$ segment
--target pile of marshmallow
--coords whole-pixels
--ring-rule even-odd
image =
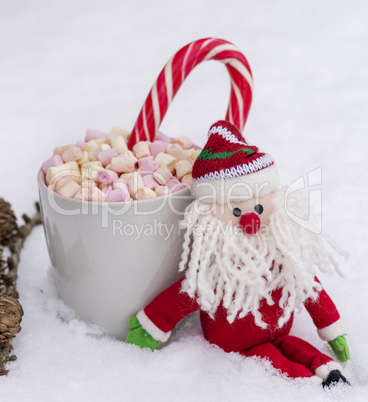
[[[171,193],[182,189],[192,184],[192,166],[200,152],[187,137],[181,137],[171,138],[159,132],[153,142],[147,141],[141,141],[135,144],[132,151],[128,150],[127,144],[130,133],[118,127],[114,127],[109,134],[91,129],[87,130],[85,140],[72,144],[54,148],[54,155],[42,164],[42,169],[45,175],[45,182],[49,190],[66,197],[84,201],[107,202],[120,202],[153,198]]]

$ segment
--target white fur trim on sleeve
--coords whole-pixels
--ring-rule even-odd
[[[143,329],[149,333],[156,341],[166,342],[169,338],[171,335],[171,331],[170,331],[166,333],[164,332],[155,325],[147,316],[144,311],[145,310],[142,310],[138,312],[137,316],[136,316]]]
[[[339,318],[337,321],[330,325],[321,329],[317,330],[318,334],[322,340],[328,341],[332,341],[333,340],[339,336],[343,335],[345,331],[343,321]]]

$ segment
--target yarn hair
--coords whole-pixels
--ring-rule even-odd
[[[332,251],[344,254],[324,233],[317,235],[296,224],[287,214],[284,209],[284,192],[279,190],[274,200],[275,208],[267,228],[252,236],[246,235],[231,224],[225,225],[210,213],[211,206],[195,200],[186,208],[185,223],[186,229],[179,271],[186,271],[181,290],[197,301],[201,309],[206,312],[213,318],[216,311],[221,304],[227,310],[227,319],[231,324],[236,317],[243,318],[249,313],[253,315],[256,325],[262,328],[268,327],[259,311],[260,303],[265,302],[273,306],[272,292],[277,289],[283,289],[279,303],[284,313],[278,320],[278,326],[282,327],[289,319],[296,308],[300,308],[303,302],[309,299],[316,300],[322,287],[315,277],[316,271],[331,274],[336,271],[342,276]],[[301,211],[303,207],[298,200],[292,199],[293,209]]]

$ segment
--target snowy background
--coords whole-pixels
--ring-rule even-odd
[[[67,144],[83,138],[86,127],[109,130],[114,124],[131,129],[149,89],[166,61],[182,46],[200,37],[215,36],[232,41],[244,52],[253,70],[255,89],[253,103],[245,132],[247,140],[273,155],[278,162],[283,184],[288,184],[318,167],[322,167],[323,227],[352,257],[343,266],[346,278],[322,278],[325,287],[336,303],[345,322],[352,360],[344,369],[353,386],[350,390],[338,388],[326,393],[320,387],[281,378],[265,364],[221,351],[203,340],[196,316],[191,317],[164,348],[154,353],[146,353],[104,335],[103,331],[79,321],[58,297],[48,273],[50,264],[42,228],[37,228],[27,242],[19,269],[19,289],[24,310],[23,329],[13,343],[18,361],[9,364],[9,376],[0,378],[1,401],[112,401],[285,400],[366,400],[368,391],[367,247],[368,95],[367,43],[368,39],[368,7],[366,1],[201,1],[187,0],[183,2],[161,1],[13,1],[0,1],[0,194],[12,203],[17,214],[33,213],[33,203],[37,198],[36,174],[41,162],[49,156],[56,145]],[[225,115],[229,90],[228,73],[221,63],[210,62],[201,65],[193,72],[178,94],[161,128],[169,135],[189,135],[199,146],[204,144],[208,126]],[[318,337],[309,317],[304,313],[297,316],[293,331],[327,353],[329,349]]]

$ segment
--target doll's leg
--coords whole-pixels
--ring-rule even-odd
[[[312,377],[313,375],[311,371],[307,369],[304,365],[294,362],[290,360],[281,353],[276,346],[268,342],[260,344],[240,353],[248,357],[255,356],[269,360],[274,367],[282,372],[292,378],[303,377]]]
[[[297,337],[289,335],[286,335],[276,339],[272,342],[284,356],[294,362],[302,365],[309,369],[313,373],[324,379],[328,376],[329,372],[334,369],[341,370],[341,366],[330,357],[324,354],[307,342]]]

